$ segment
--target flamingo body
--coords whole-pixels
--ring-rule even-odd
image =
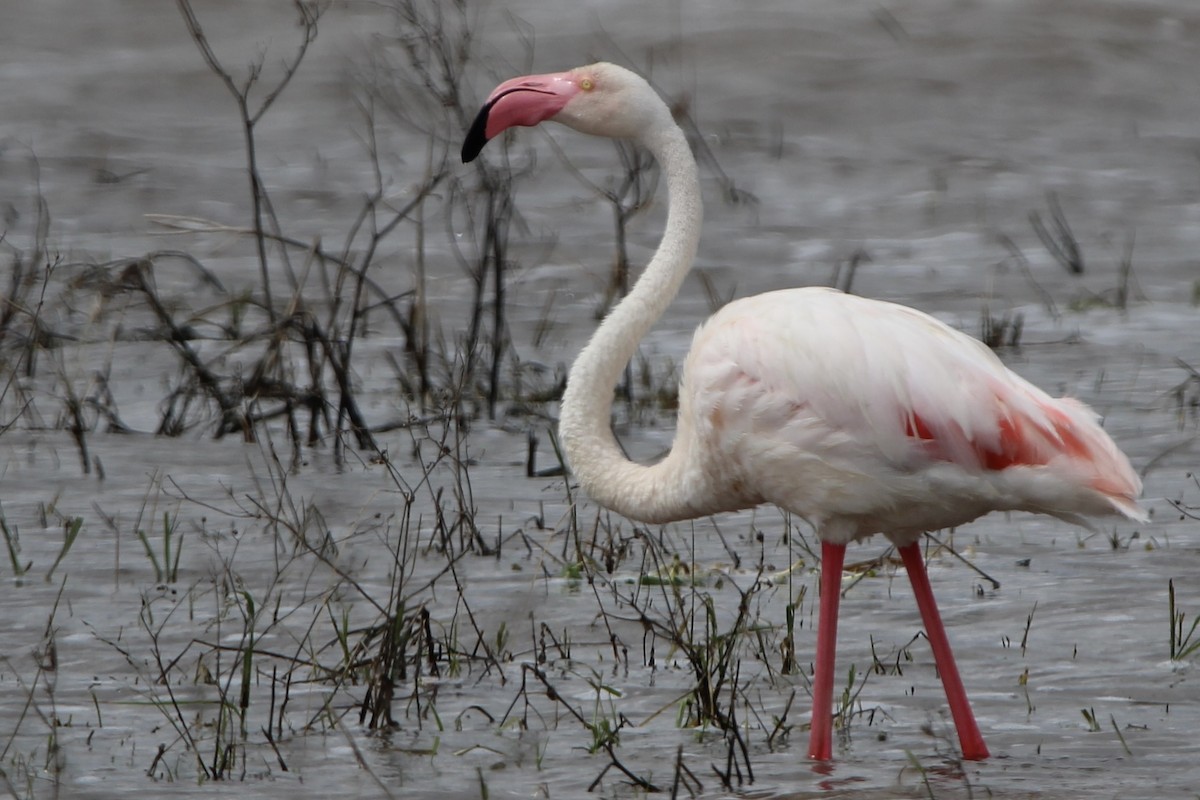
[[[688,450],[699,486],[688,494],[709,499],[701,514],[773,503],[807,519],[826,541],[844,543],[882,532],[899,545],[913,541],[926,531],[962,524],[994,510],[1028,510],[1075,520],[1082,516],[1137,512],[1130,499],[1141,489],[1136,475],[1085,406],[1070,399],[1053,399],[1006,368],[984,344],[915,309],[818,288],[771,291],[727,305],[698,330],[685,365],[675,446]]]
[[[809,756],[822,761],[831,758],[831,709],[841,571],[847,543],[881,532],[897,545],[911,582],[966,759],[986,758],[988,753],[967,699],[932,593],[918,542],[923,532],[964,523],[995,510],[1027,510],[1081,523],[1089,516],[1117,514],[1142,521],[1139,478],[1087,407],[1071,399],[1053,399],[1006,368],[987,347],[926,314],[907,307],[816,288],[773,291],[727,304],[698,330],[684,367],[675,439],[671,451],[655,465],[634,464],[624,456],[611,431],[612,390],[644,334],[670,304],[693,262],[700,237],[702,206],[696,165],[685,137],[666,106],[646,81],[626,69],[602,63],[564,72],[515,78],[494,89],[463,142],[463,161],[474,160],[488,140],[507,128],[554,120],[591,135],[631,138],[651,151],[662,167],[669,193],[668,217],[660,245],[629,294],[607,315],[571,369],[560,409],[560,436],[574,475],[593,500],[633,519],[658,524],[773,503],[811,522],[822,542],[822,575]]]

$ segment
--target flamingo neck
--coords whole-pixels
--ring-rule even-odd
[[[690,438],[677,433],[675,446],[664,460],[654,465],[639,465],[625,458],[610,428],[614,389],[642,338],[672,302],[695,258],[701,229],[703,212],[696,163],[681,128],[664,115],[666,121],[639,142],[651,151],[665,174],[668,191],[668,212],[665,230],[657,251],[630,292],[605,318],[572,366],[560,408],[560,437],[573,473],[594,502],[625,516],[646,522],[664,522],[702,514],[706,500],[698,470],[686,452]]]

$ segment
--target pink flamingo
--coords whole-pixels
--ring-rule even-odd
[[[995,510],[1029,510],[1081,524],[1083,516],[1114,515],[1146,520],[1137,503],[1141,480],[1087,407],[1071,399],[1054,399],[1013,373],[979,342],[917,310],[816,287],[775,291],[729,303],[697,330],[682,378],[676,434],[670,454],[651,466],[625,459],[609,427],[614,386],[641,338],[668,307],[691,266],[701,237],[702,203],[695,160],[668,107],[644,79],[616,65],[600,63],[560,73],[514,78],[495,88],[467,134],[461,157],[473,161],[488,140],[512,126],[532,126],[548,119],[592,135],[633,139],[654,154],[666,176],[670,206],[661,244],[628,296],[604,320],[571,368],[560,411],[560,436],[574,474],[594,502],[645,523],[665,523],[773,503],[811,522],[823,544],[809,758],[831,759],[832,697],[840,584],[846,544],[880,532],[896,545],[909,576],[966,759],[984,759],[989,754],[970,707],[929,583],[918,542],[924,532],[959,525]]]

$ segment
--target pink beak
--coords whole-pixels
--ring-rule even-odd
[[[512,126],[534,126],[556,115],[580,90],[571,72],[562,72],[513,78],[499,85],[491,94],[468,131],[462,150],[462,161],[467,163],[475,159],[487,141]]]

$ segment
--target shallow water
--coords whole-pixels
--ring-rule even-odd
[[[283,432],[271,443],[150,436],[178,362],[167,346],[138,335],[147,311],[130,303],[120,337],[86,300],[53,306],[53,327],[73,334],[29,388],[43,424],[25,418],[0,436],[2,510],[30,572],[20,579],[2,557],[8,587],[0,636],[0,762],[15,796],[213,795],[478,797],[580,797],[608,763],[564,702],[592,721],[626,717],[616,754],[630,770],[670,789],[679,759],[700,779],[703,797],[1195,797],[1200,701],[1194,661],[1168,659],[1168,580],[1189,623],[1200,609],[1200,547],[1196,524],[1168,501],[1198,507],[1196,387],[1172,395],[1200,359],[1200,314],[1194,305],[1200,225],[1198,10],[1183,1],[1074,3],[918,0],[866,9],[842,3],[675,3],[653,10],[617,0],[580,8],[519,1],[504,8],[533,28],[536,70],[561,69],[593,56],[655,63],[654,80],[672,96],[684,96],[721,170],[756,201],[727,202],[714,168],[704,169],[708,223],[698,265],[722,294],[823,283],[860,247],[871,256],[855,273],[854,291],[908,303],[974,332],[983,309],[1024,315],[1022,346],[1001,355],[1035,384],[1088,401],[1145,478],[1151,525],[1105,522],[1095,534],[1039,517],[994,515],[955,532],[953,544],[1000,587],[941,552],[930,572],[992,760],[962,765],[906,580],[887,566],[849,587],[842,606],[839,670],[867,676],[830,775],[805,762],[806,677],[780,674],[783,609],[802,591],[795,645],[801,668],[812,661],[815,583],[811,568],[763,586],[757,569],[781,570],[804,552],[802,535],[770,508],[649,532],[581,506],[580,535],[627,552],[594,586],[567,568],[569,499],[562,478],[525,478],[525,428],[547,437],[536,417],[473,426],[457,454],[469,458],[470,504],[490,554],[449,560],[433,532],[434,488],[461,490],[461,476],[422,433],[381,435],[400,479],[365,454],[340,469],[325,446],[290,465]],[[86,16],[62,0],[10,8],[0,35],[7,107],[0,125],[0,191],[11,244],[29,249],[34,153],[67,283],[81,265],[170,247],[194,254],[232,290],[258,286],[249,240],[230,233],[164,237],[147,213],[247,224],[242,142],[229,98],[203,65],[172,4],[107,0]],[[333,8],[296,80],[259,128],[265,173],[290,233],[340,242],[370,182],[349,91],[390,20],[371,5]],[[565,172],[538,132],[522,132],[510,151],[517,168],[536,150],[538,168],[518,185],[525,224],[509,279],[512,339],[519,358],[553,368],[570,360],[587,334],[612,255],[610,211]],[[441,637],[464,644],[458,671],[399,680],[387,736],[358,723],[363,686],[323,678],[291,685],[278,752],[266,744],[274,667],[300,660],[338,664],[336,628],[376,625],[397,564]],[[754,781],[721,789],[728,748],[718,733],[677,726],[680,699],[694,683],[682,654],[645,630],[640,616],[677,621],[709,594],[725,631],[743,593],[748,593],[768,658],[746,637],[738,710]],[[233,788],[200,780],[186,736],[211,760],[217,686],[239,687],[234,654],[245,645],[250,615],[259,658]],[[196,6],[219,53],[235,65],[286,49],[296,33],[287,10],[215,1]],[[67,381],[81,391],[103,363],[130,435],[92,433],[87,443],[104,476],[82,474],[76,444],[56,421]],[[356,356],[365,410],[374,424],[407,417],[384,354],[400,342],[386,334],[364,339]],[[710,304],[696,276],[643,347],[656,371],[678,362]],[[1027,219],[1055,192],[1088,260],[1084,275],[1068,275],[1040,245]],[[500,8],[480,12],[478,93],[525,61]],[[432,244],[430,297],[450,340],[460,333],[466,281],[444,242]],[[698,593],[638,584],[648,540],[690,562]],[[651,458],[670,444],[670,420],[644,414],[619,430],[632,455]],[[216,301],[183,264],[156,271],[158,290],[188,309]],[[589,178],[603,182],[616,161],[609,145],[551,132]],[[421,173],[425,142],[388,130],[396,197]],[[378,280],[401,291],[412,285],[407,234],[387,243]],[[178,575],[160,582],[135,530],[145,530],[160,561],[164,512],[177,537]],[[1125,312],[1107,306],[1129,237],[1139,295]],[[657,241],[661,207],[635,219],[630,254],[640,263]],[[1019,245],[1053,309],[1010,257],[998,234]],[[636,796],[614,769],[596,789],[600,796]],[[79,538],[50,575],[72,517],[84,518]],[[157,681],[156,654],[178,663],[170,689]],[[549,291],[553,336],[533,345]],[[539,660],[558,703],[527,667]],[[784,711],[791,734],[767,738]],[[865,560],[883,551],[875,542],[850,553]],[[402,487],[416,493],[406,528]]]

